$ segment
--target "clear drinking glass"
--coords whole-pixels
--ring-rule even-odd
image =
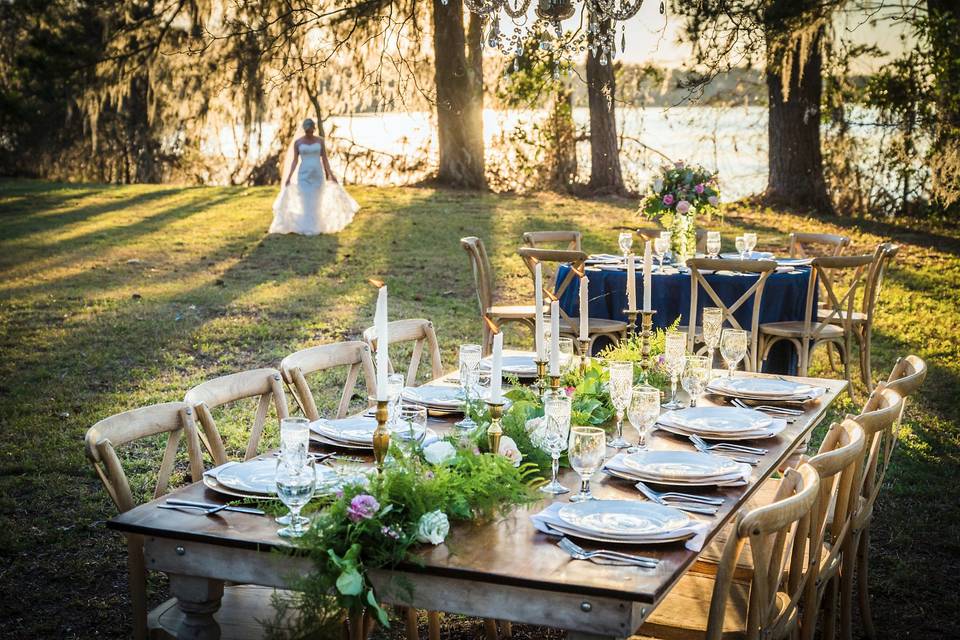
[[[703,338],[708,350],[708,355],[709,367],[712,368],[714,360],[714,353],[720,342],[723,320],[723,314],[721,309],[717,307],[705,307],[702,312],[702,332]]]
[[[690,407],[696,407],[699,399],[705,390],[709,380],[709,368],[708,361],[706,356],[686,355],[684,370],[681,376],[681,384],[683,388],[688,394],[690,398]]]
[[[396,420],[397,412],[400,402],[402,393],[405,385],[404,375],[395,373],[387,376],[388,426],[394,424]]]
[[[459,346],[459,376],[461,388],[464,394],[465,398],[469,401],[471,397],[470,393],[475,383],[475,378],[479,371],[479,367],[482,356],[482,349],[481,345],[475,344],[464,344]],[[463,429],[473,429],[478,425],[470,418],[469,414],[465,414],[464,418],[455,424],[455,426]]]
[[[721,248],[721,237],[719,232],[715,231],[708,231],[706,241],[706,252],[710,258],[717,258]]]
[[[739,254],[739,259],[743,260],[745,256],[744,255],[746,248],[746,244],[744,236],[737,236],[735,242],[735,247]]]
[[[607,443],[610,447],[619,449],[628,447],[629,443],[623,438],[623,419],[625,411],[630,403],[633,385],[634,366],[632,361],[622,362],[614,361],[608,363],[609,384],[608,384],[611,401],[616,411],[616,423],[617,427],[616,436]]]
[[[581,481],[580,491],[569,499],[572,502],[586,501],[595,499],[590,490],[590,478],[602,466],[606,452],[605,434],[602,429],[594,427],[575,426],[570,428],[570,438],[568,456],[571,466],[580,477]]]
[[[757,234],[753,232],[747,232],[743,234],[745,249],[746,253],[751,254],[756,246],[757,242]]]
[[[671,378],[671,400],[662,406],[669,410],[678,409],[682,406],[677,399],[677,384],[685,364],[684,358],[686,354],[686,335],[679,332],[673,331],[667,333],[665,337],[665,345],[664,358],[666,367]]]
[[[621,252],[626,260],[633,245],[633,232],[620,232],[618,236],[618,244]]]
[[[277,460],[277,467],[275,480],[278,497],[289,510],[290,525],[278,530],[278,536],[296,538],[302,536],[305,531],[304,525],[309,524],[309,519],[300,515],[300,511],[310,500],[313,496],[316,485],[316,468],[315,461],[308,457],[301,459],[287,459],[280,455]]]
[[[738,329],[727,328],[722,331],[720,347],[721,354],[728,368],[729,373],[728,377],[733,377],[733,373],[739,363],[746,355],[748,344],[748,335],[746,331]]]
[[[561,372],[565,372],[570,369],[574,360],[574,346],[573,339],[568,337],[561,337],[558,339],[559,353],[559,361]]]
[[[549,390],[544,394],[544,411],[543,426],[533,433],[534,444],[550,454],[552,459],[552,478],[550,483],[541,487],[540,491],[554,495],[564,494],[570,491],[557,480],[560,453],[566,449],[569,437],[571,416],[571,399],[563,392],[556,392]]]
[[[661,412],[661,392],[656,388],[646,385],[639,385],[633,388],[631,400],[627,413],[631,425],[638,433],[639,438],[638,445],[628,448],[628,453],[633,453],[647,449],[646,441],[649,430],[655,423]]]
[[[304,417],[289,417],[281,420],[280,427],[280,455],[291,459],[295,457],[306,457],[309,446],[309,420]]]
[[[398,444],[408,452],[414,443],[422,444],[426,436],[428,416],[426,407],[414,404],[404,404],[399,407],[397,424],[398,428],[394,434],[397,438]]]
[[[659,236],[661,240],[665,243],[663,252],[664,256],[670,253],[672,245],[672,232],[668,231],[661,231]]]
[[[653,244],[653,250],[659,266],[662,269],[664,257],[669,248],[670,244],[669,239],[666,239],[662,237],[655,238]]]

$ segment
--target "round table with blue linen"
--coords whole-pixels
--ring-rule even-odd
[[[760,323],[803,320],[810,275],[810,267],[803,266],[771,274],[765,285],[759,315]],[[654,316],[654,328],[667,328],[680,316],[680,325],[687,325],[691,291],[691,274],[686,269],[676,273],[662,273],[655,271],[652,276],[651,306],[657,312]],[[627,274],[624,268],[588,267],[590,317],[627,321],[625,310],[628,306],[626,290]],[[743,273],[714,273],[704,276],[726,305],[731,307],[756,281],[759,275]],[[796,373],[797,361],[795,350],[787,341],[780,341],[772,350],[763,366],[763,372],[792,375]],[[575,275],[560,299],[560,305],[567,314],[579,316],[579,278]],[[734,314],[743,328],[751,330],[752,299],[742,305]],[[716,306],[702,287],[698,294],[697,322],[699,323],[703,306]],[[638,308],[643,304],[643,278],[639,268],[636,276]],[[555,282],[562,282],[569,270],[569,265],[560,265]]]

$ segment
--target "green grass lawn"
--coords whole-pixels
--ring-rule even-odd
[[[115,511],[82,453],[85,429],[105,416],[141,405],[181,399],[186,389],[206,379],[249,368],[277,365],[283,356],[302,347],[353,338],[371,323],[375,292],[366,279],[379,277],[390,285],[392,317],[428,317],[436,323],[446,367],[454,363],[457,343],[478,340],[480,330],[471,274],[458,238],[475,234],[486,240],[503,299],[521,300],[532,286],[515,251],[523,231],[551,228],[580,228],[587,251],[615,251],[617,225],[635,222],[634,204],[623,201],[585,201],[551,195],[517,197],[413,188],[350,188],[363,208],[344,233],[323,237],[266,236],[274,189],[74,185],[0,180],[0,558],[0,637],[129,637],[124,551],[119,537],[104,526]],[[875,376],[885,376],[897,356],[913,352],[927,359],[931,371],[920,397],[909,408],[900,447],[875,515],[871,582],[877,628],[885,638],[960,636],[960,516],[958,380],[960,365],[960,237],[944,231],[905,230],[883,223],[853,223],[737,206],[711,225],[730,237],[743,228],[758,231],[761,247],[783,247],[791,230],[842,232],[864,251],[891,237],[904,245],[883,289],[875,346]],[[158,442],[123,451],[135,491],[145,496],[162,448]],[[239,450],[252,406],[233,411],[222,421],[230,447]],[[458,639],[479,636],[476,625],[460,620],[447,626]],[[154,601],[167,597],[164,581],[154,577]],[[509,332],[507,340],[523,347],[529,336]],[[820,362],[814,374],[833,375]],[[329,402],[339,391],[330,378]],[[854,402],[837,411],[857,411]]]

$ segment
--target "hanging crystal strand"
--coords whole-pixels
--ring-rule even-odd
[[[625,25],[623,22],[621,25],[621,53],[625,53],[626,40],[625,31]]]
[[[659,7],[659,13],[662,15],[666,14],[665,13],[665,5],[663,1],[661,1]]]

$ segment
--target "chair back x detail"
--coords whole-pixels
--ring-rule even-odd
[[[794,232],[789,235],[789,257],[794,258],[800,258],[824,256],[840,256],[850,244],[850,239],[845,236],[823,233]]]
[[[271,368],[261,368],[220,377],[200,384],[190,389],[183,400],[195,409],[197,419],[201,426],[206,445],[216,465],[224,464],[228,459],[224,444],[212,413],[214,409],[230,403],[249,398],[258,398],[258,404],[243,460],[248,460],[256,456],[271,402],[274,404],[278,421],[288,417],[288,409],[280,372]]]
[[[444,374],[438,342],[435,330],[432,322],[425,319],[407,319],[393,321],[388,324],[389,344],[413,342],[411,358],[406,373],[405,386],[416,386],[418,373],[425,345],[429,353],[431,368],[431,379],[441,378]],[[375,353],[378,347],[375,327],[370,327],[363,332],[364,339],[370,347]],[[395,370],[392,359],[388,359],[391,373]]]
[[[280,367],[282,376],[301,411],[309,420],[318,420],[320,417],[313,394],[306,379],[308,375],[334,368],[345,367],[347,372],[335,418],[344,418],[347,414],[359,375],[362,370],[368,395],[376,395],[376,379],[370,347],[367,343],[359,341],[348,341],[304,349],[287,356],[282,361]]]
[[[581,232],[572,230],[557,230],[553,231],[543,231],[525,232],[522,237],[525,245],[532,248],[545,248],[544,245],[556,245],[554,244],[566,245],[564,248],[568,250],[581,251]]]
[[[517,251],[530,272],[531,278],[535,278],[535,270],[537,262],[545,265],[543,269],[543,291],[545,300],[556,300],[562,297],[567,289],[578,275],[584,274],[586,255],[583,251],[539,249],[528,247],[521,247]],[[579,329],[577,322],[566,313],[561,306],[560,311],[562,320],[566,326],[561,329],[566,333],[570,332],[578,333]],[[570,266],[562,280],[557,281],[559,265],[568,262]]]

